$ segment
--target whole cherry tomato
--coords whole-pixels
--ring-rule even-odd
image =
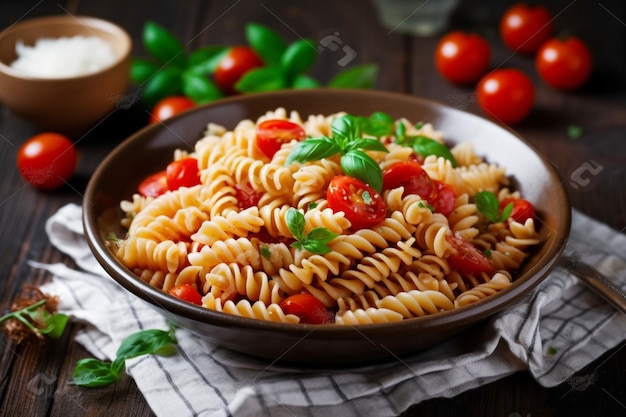
[[[386,205],[381,195],[370,186],[363,182],[355,178],[343,175],[333,177],[329,185],[327,191],[327,196],[328,206],[335,212],[341,211],[345,213],[345,217],[350,221],[352,230],[357,230],[374,226],[384,220],[386,216]]]
[[[553,38],[545,42],[540,48],[535,59],[535,64],[539,75],[546,83],[554,88],[561,90],[573,90],[578,88],[584,84],[592,73],[592,56],[590,51],[584,42],[574,36],[566,39]]]
[[[493,267],[485,254],[484,254],[467,240],[458,236],[449,235],[445,236],[447,240],[456,251],[448,257],[448,262],[451,267],[463,275],[472,275],[484,272],[489,273],[493,272]]]
[[[284,313],[297,315],[300,319],[300,323],[315,324],[325,324],[331,322],[333,317],[333,313],[327,309],[321,301],[308,293],[302,293],[289,296],[279,304]]]
[[[201,183],[199,173],[198,162],[196,158],[188,157],[171,162],[166,169],[166,178],[168,189],[173,191],[181,187],[191,187]]]
[[[428,200],[435,190],[435,186],[432,180],[419,162],[412,160],[408,160],[395,163],[383,172],[383,190],[390,190],[401,186],[404,187],[403,197],[409,194],[417,194],[423,199]]]
[[[286,120],[278,119],[271,119],[263,121],[259,124],[256,130],[256,143],[258,147],[267,157],[271,159],[284,143],[287,143],[295,139],[299,141],[306,139],[306,134],[303,128],[297,124]]]
[[[171,288],[168,292],[175,297],[187,302],[198,305],[202,305],[202,296],[198,291],[196,287],[190,284],[183,284]]]
[[[32,137],[22,144],[18,150],[17,157],[17,166],[22,177],[28,182],[37,188],[49,190],[57,188],[64,184],[73,174],[75,170],[77,162],[77,152],[71,141],[65,136],[57,133],[45,132]]]
[[[512,219],[520,223],[524,223],[527,219],[535,217],[535,210],[533,205],[528,201],[524,199],[520,198],[512,198],[503,200],[500,204],[500,208],[503,209],[511,202],[513,206],[510,216]]]
[[[231,94],[235,92],[234,86],[237,82],[244,74],[252,69],[260,67],[265,64],[252,48],[245,46],[235,46],[223,57],[214,73],[214,79],[217,84],[224,93]]]
[[[171,96],[163,99],[158,102],[157,103],[152,110],[149,121],[151,124],[163,121],[183,111],[191,108],[195,106],[195,102],[186,96]]]
[[[534,100],[534,87],[532,82],[526,74],[519,70],[512,68],[498,69],[488,74],[481,79],[477,88],[477,99],[481,108],[486,114],[503,123],[512,124],[518,123],[526,117],[531,110]]]
[[[524,54],[532,54],[539,48],[542,43],[552,36],[553,32],[552,16],[546,8],[540,5],[532,6],[521,3],[512,6],[505,12],[500,21],[500,35],[504,43],[511,49]]]
[[[437,69],[442,76],[449,81],[460,84],[470,84],[476,82],[487,70],[489,66],[491,54],[490,46],[484,38],[477,34],[465,33],[461,31],[454,31],[444,36],[439,42],[436,48],[435,55],[435,64]]]

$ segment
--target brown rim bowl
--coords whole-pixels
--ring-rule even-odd
[[[41,129],[53,131],[73,136],[82,134],[113,110],[125,93],[129,82],[132,41],[124,29],[108,21],[92,17],[67,15],[61,15],[29,19],[12,25],[0,33],[0,101],[17,115]],[[21,40],[25,45],[32,45],[40,38],[74,37],[79,35],[100,37],[110,45],[116,57],[115,62],[96,72],[73,77],[59,78],[42,78],[25,75],[10,66],[17,57],[15,47],[16,43]]]
[[[480,117],[427,100],[411,96],[379,91],[318,89],[257,94],[225,99],[187,111],[170,119],[163,125],[148,126],[124,141],[103,161],[92,177],[86,192],[83,205],[83,218],[87,240],[95,256],[107,272],[121,285],[174,322],[193,331],[218,345],[259,358],[310,367],[342,367],[393,359],[433,345],[457,334],[526,297],[547,275],[561,255],[568,237],[571,217],[569,201],[559,176],[553,167],[527,143],[509,131]],[[396,118],[405,117],[412,121],[432,122],[435,128],[444,132],[445,140],[450,144],[471,140],[477,153],[487,160],[505,167],[516,188],[537,207],[539,219],[539,231],[544,242],[539,249],[531,254],[509,288],[472,305],[455,310],[393,323],[351,326],[328,325],[284,324],[244,318],[208,310],[179,300],[143,282],[121,263],[106,245],[106,237],[110,232],[125,233],[119,224],[122,214],[119,205],[121,200],[131,198],[142,178],[163,168],[171,159],[175,148],[191,149],[210,121],[232,129],[241,119],[253,119],[279,107],[298,111],[304,118],[310,114],[330,114],[341,111],[367,116],[376,111],[383,111]]]

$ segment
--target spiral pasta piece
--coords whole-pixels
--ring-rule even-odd
[[[381,299],[378,303],[378,308],[386,308],[399,313],[405,318],[419,317],[437,313],[443,311],[450,310],[454,308],[453,302],[440,292],[431,290],[423,291],[413,290],[406,292],[402,292],[392,296],[387,296]]]
[[[335,319],[335,323],[339,325],[351,325],[368,324],[385,323],[401,321],[403,317],[400,313],[384,308],[370,308],[366,309],[359,309],[352,311],[347,311],[340,315],[336,315]]]

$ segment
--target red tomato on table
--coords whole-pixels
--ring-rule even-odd
[[[592,71],[592,56],[590,51],[584,42],[574,36],[566,39],[553,38],[544,43],[539,50],[535,59],[535,63],[537,71],[542,80],[552,87],[561,90],[574,90],[582,86],[590,76]]]
[[[303,128],[297,124],[286,120],[278,119],[270,119],[262,122],[257,126],[256,133],[256,143],[258,147],[267,157],[271,159],[284,143],[287,143],[295,139],[299,141],[306,139],[306,134]]]
[[[301,323],[314,324],[324,324],[329,323],[332,319],[333,313],[327,309],[322,302],[310,294],[303,293],[290,296],[281,302],[279,305],[285,314],[293,314],[299,317]]]
[[[518,69],[510,68],[502,68],[494,71],[488,74],[480,80],[477,89],[477,98],[479,105],[484,112],[491,117],[503,123],[512,124],[520,122],[527,116],[531,109],[534,101],[534,87],[532,82],[527,75]]]
[[[49,190],[57,188],[64,184],[73,174],[75,170],[77,162],[77,152],[72,142],[65,136],[57,133],[49,132],[45,132],[32,137],[22,144],[18,150],[17,159],[17,166],[22,177],[28,182],[37,188]]]
[[[465,33],[460,31],[454,31],[444,36],[439,42],[436,48],[435,55],[435,64],[437,69],[442,76],[449,81],[460,84],[470,84],[476,82],[487,70],[489,66],[491,54],[490,46],[484,38],[476,34]]]
[[[357,230],[374,226],[384,220],[386,216],[386,205],[381,195],[370,186],[363,182],[355,178],[343,175],[333,177],[329,185],[327,191],[327,196],[328,206],[335,212],[341,211],[345,213],[345,217],[350,221],[352,230]]]
[[[452,254],[448,257],[448,263],[453,269],[464,275],[472,275],[484,272],[489,273],[493,272],[493,268],[488,258],[478,249],[465,239],[457,236],[448,235],[446,238],[456,252]]]
[[[539,48],[542,43],[552,36],[553,30],[552,17],[549,11],[544,7],[540,5],[533,6],[520,3],[512,6],[505,12],[501,19],[499,29],[502,40],[509,48],[524,54],[532,54]]]
[[[234,86],[241,77],[247,72],[255,68],[261,67],[265,64],[252,48],[245,46],[235,46],[224,56],[218,65],[213,76],[216,83],[224,93],[231,94],[235,92]]]
[[[196,105],[194,101],[185,96],[171,96],[163,99],[158,102],[151,111],[149,123],[151,124],[163,121],[181,112],[194,107]]]

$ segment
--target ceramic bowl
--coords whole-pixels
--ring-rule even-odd
[[[257,94],[225,99],[187,111],[168,120],[166,124],[148,126],[123,142],[101,164],[92,177],[85,194],[83,209],[86,237],[95,256],[109,274],[126,289],[152,306],[171,320],[199,334],[217,344],[259,358],[304,366],[347,366],[397,358],[430,346],[484,321],[490,316],[521,300],[546,277],[557,261],[567,240],[570,224],[570,209],[568,197],[554,168],[526,142],[507,130],[483,118],[427,100],[406,95],[378,91],[318,89]],[[171,160],[174,149],[193,145],[196,139],[200,138],[209,121],[233,128],[241,119],[252,119],[279,107],[298,111],[303,117],[310,114],[329,114],[340,111],[366,116],[375,111],[383,111],[397,118],[404,116],[410,120],[430,122],[445,134],[445,140],[451,144],[471,140],[477,152],[487,160],[506,167],[515,187],[534,204],[538,211],[540,232],[543,243],[527,260],[509,288],[472,305],[455,310],[393,323],[351,326],[298,324],[290,325],[243,318],[208,310],[176,299],[140,280],[118,260],[106,244],[106,237],[111,231],[123,235],[124,231],[119,224],[122,214],[119,205],[121,200],[130,198],[143,178],[162,169]],[[135,163],[140,156],[143,163]]]
[[[85,132],[115,108],[116,104],[126,92],[129,80],[130,56],[132,48],[131,39],[124,29],[108,21],[92,17],[64,15],[35,18],[19,22],[7,28],[0,33],[0,101],[16,114],[41,129],[77,136]],[[16,44],[19,40],[28,46],[33,46],[38,39],[47,38],[73,37],[79,35],[100,37],[110,45],[116,58],[114,62],[99,71],[84,75],[61,78],[43,78],[26,75],[10,65],[17,57]]]

